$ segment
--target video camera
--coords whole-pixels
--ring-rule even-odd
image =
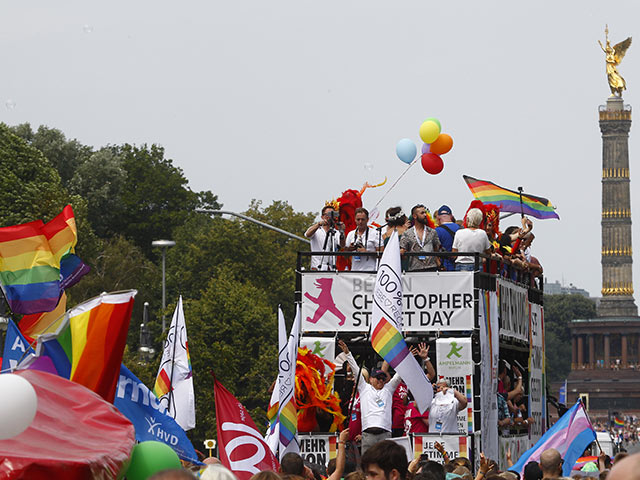
[[[332,228],[336,225],[335,224],[339,222],[339,218],[340,216],[339,211],[331,210],[328,212],[329,218],[329,224]]]

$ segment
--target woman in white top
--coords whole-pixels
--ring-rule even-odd
[[[466,218],[466,222],[467,228],[456,231],[452,247],[452,252],[479,253],[491,254],[491,244],[485,231],[479,228],[483,215],[480,209],[474,208],[468,211]],[[474,256],[457,256],[455,262],[455,271],[474,271]]]

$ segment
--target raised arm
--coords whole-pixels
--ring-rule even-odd
[[[346,344],[343,340],[338,340],[338,344],[343,352],[347,357],[346,359],[351,369],[355,379],[359,378],[358,387],[357,385],[358,391],[365,386],[366,382],[362,375],[358,375],[360,368],[355,360],[355,359],[349,350]]]
[[[320,221],[313,224],[307,229],[304,235],[308,238],[311,238],[320,227],[326,224],[326,220],[320,220]]]
[[[335,470],[326,480],[340,480],[342,477],[346,463],[346,443],[349,438],[349,429],[347,428],[340,433],[338,442],[338,451],[336,457],[336,466]]]
[[[430,346],[423,342],[418,345],[418,348],[412,348],[411,353],[418,356],[423,362],[427,372],[426,373],[428,379],[431,383],[436,377],[435,370],[432,364],[428,355]]]

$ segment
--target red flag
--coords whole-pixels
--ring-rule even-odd
[[[272,471],[277,472],[279,466],[275,457],[265,442],[262,435],[258,430],[245,407],[216,379],[214,389],[215,396],[217,431],[219,450],[219,455],[221,463],[235,474],[238,480],[248,480],[253,475],[262,471]]]

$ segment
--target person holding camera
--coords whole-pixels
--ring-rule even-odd
[[[347,234],[345,250],[355,252],[376,252],[381,250],[380,240],[374,229],[368,226],[369,212],[364,208],[356,208],[355,215],[356,228]],[[372,255],[355,255],[351,257],[352,261],[351,271],[376,271],[376,257]]]
[[[311,248],[311,252],[334,252],[344,247],[345,244],[344,223],[339,221],[339,212],[331,205],[325,205],[322,210],[320,220],[309,227],[305,233],[305,237],[310,238]],[[311,270],[335,270],[336,260],[335,256],[322,255],[324,256],[311,256]]]

